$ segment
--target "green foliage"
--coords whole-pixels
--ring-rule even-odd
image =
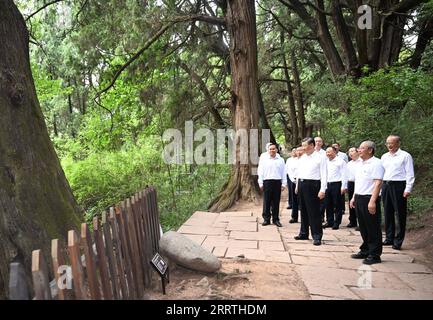
[[[136,145],[116,151],[106,151],[92,154],[81,160],[74,160],[71,156],[63,158],[62,165],[69,182],[78,202],[86,210],[86,219],[89,223],[94,215],[100,214],[103,210],[107,210],[110,206],[129,197],[147,185],[154,185],[157,189],[163,230],[176,229],[196,210],[206,210],[207,205],[226,180],[229,171],[227,166],[197,166],[193,168],[167,165],[162,161],[161,154],[162,146],[158,137],[150,136]]]

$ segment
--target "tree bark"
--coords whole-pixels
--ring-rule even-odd
[[[299,134],[300,138],[306,137],[305,122],[304,98],[303,97],[301,82],[298,68],[296,54],[294,49],[291,49],[291,65],[292,73],[294,80],[295,87],[296,93],[296,98],[298,110],[297,116],[299,128]]]
[[[283,65],[284,74],[286,82],[288,99],[288,111],[289,111],[292,136],[291,142],[292,146],[296,146],[299,141],[299,130],[297,117],[296,112],[296,108],[295,101],[293,93],[293,89],[289,73],[285,54],[284,43],[284,34],[281,30],[280,37],[281,53],[281,57]]]
[[[230,36],[230,56],[232,81],[231,85],[232,99],[233,126],[235,130],[244,129],[249,133],[251,129],[257,129],[259,122],[258,72],[257,59],[256,25],[255,8],[254,0],[229,0],[227,3],[227,14],[226,18],[228,31]],[[251,158],[249,157],[249,164],[241,164],[239,156],[240,150],[240,145],[236,144],[236,162],[232,167],[231,175],[228,181],[223,187],[219,195],[213,200],[209,206],[210,211],[220,212],[229,208],[239,199],[250,200],[257,200],[259,196],[259,189],[256,177],[251,173],[255,166],[251,163]]]
[[[0,141],[0,299],[6,297],[9,278],[9,264],[14,261],[23,263],[27,272],[29,285],[31,277],[31,250],[41,248],[47,255],[51,238],[65,238],[69,228],[79,226],[81,212],[73,196],[49,137],[44,119],[37,97],[29,63],[28,32],[23,18],[12,0],[0,0],[0,7]]]
[[[422,58],[423,55],[425,50],[433,37],[433,18],[430,18],[422,23],[421,29],[418,38],[415,50],[413,55],[411,59],[410,65],[413,69],[417,69],[420,66]]]

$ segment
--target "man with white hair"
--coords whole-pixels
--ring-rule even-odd
[[[381,189],[384,173],[384,169],[382,165],[381,160],[374,156],[375,150],[375,144],[371,141],[364,141],[359,145],[358,152],[362,161],[359,168],[356,172],[355,177],[355,186],[354,195],[350,202],[350,207],[355,208],[358,219],[360,231],[363,242],[358,253],[350,255],[354,259],[364,259],[363,263],[369,265],[381,262],[381,256],[383,249],[382,242],[381,221],[380,198],[379,194]]]
[[[386,145],[389,152],[384,154],[381,159],[383,167],[385,168],[384,181],[382,188],[382,195],[384,210],[385,222],[386,238],[383,245],[391,245],[394,250],[400,250],[405,236],[407,209],[407,200],[410,195],[415,180],[412,156],[407,152],[400,149],[401,138],[396,135],[390,135],[386,140]],[[396,226],[395,221],[395,214],[397,214],[398,229],[395,235]]]

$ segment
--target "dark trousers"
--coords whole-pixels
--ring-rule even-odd
[[[320,201],[320,211],[321,221],[324,222],[325,218],[325,213],[327,204],[326,203],[326,195],[325,198],[321,200]]]
[[[358,225],[357,221],[356,212],[355,208],[349,208],[349,221],[351,225],[356,226]],[[354,182],[352,181],[348,181],[348,193],[349,203],[352,198],[354,193]]]
[[[341,189],[342,183],[340,182],[331,182],[327,184],[327,189],[325,194],[326,204],[326,213],[327,221],[328,225],[339,225],[341,224],[343,208],[342,207],[343,202],[341,193]]]
[[[299,198],[297,194],[295,192],[296,187],[296,183],[294,181],[292,184],[292,190],[293,198],[292,209],[291,218],[297,221],[298,221],[299,211]]]
[[[384,181],[382,188],[382,196],[384,209],[386,240],[393,242],[397,246],[401,246],[403,242],[405,235],[407,211],[407,198],[403,198],[403,194],[406,186],[406,181]],[[396,229],[395,214],[397,214],[397,234],[395,234]]]
[[[355,204],[356,214],[358,218],[359,226],[361,235],[363,242],[360,247],[360,251],[366,254],[371,255],[375,257],[379,257],[382,253],[382,243],[381,220],[381,215],[380,198],[379,196],[376,202],[376,213],[373,215],[369,213],[368,208],[368,204],[372,195],[355,195]]]
[[[288,196],[288,205],[289,207],[293,207],[294,192],[294,188],[293,187],[294,183],[290,180],[289,176],[287,174],[287,178]]]
[[[272,210],[272,218],[273,222],[279,221],[279,210],[281,195],[281,186],[282,184],[281,180],[264,180],[263,186],[264,188],[264,192],[263,211],[262,216],[265,221],[270,221],[271,215]]]
[[[321,223],[320,204],[320,199],[318,198],[318,194],[320,190],[320,180],[299,180],[298,185],[298,190],[299,202],[301,209],[301,221],[300,236],[304,237],[308,237],[309,233],[309,228],[311,228],[311,232],[313,240],[321,240],[323,235],[323,231]]]

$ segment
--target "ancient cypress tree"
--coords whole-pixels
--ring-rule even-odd
[[[16,261],[23,263],[26,269],[30,274],[31,251],[39,247],[48,253],[51,237],[66,237],[67,230],[79,224],[80,218],[80,210],[74,198],[48,134],[43,115],[37,98],[29,60],[29,35],[23,18],[12,0],[0,0],[0,198],[0,299],[6,297],[9,278],[9,262]]]

